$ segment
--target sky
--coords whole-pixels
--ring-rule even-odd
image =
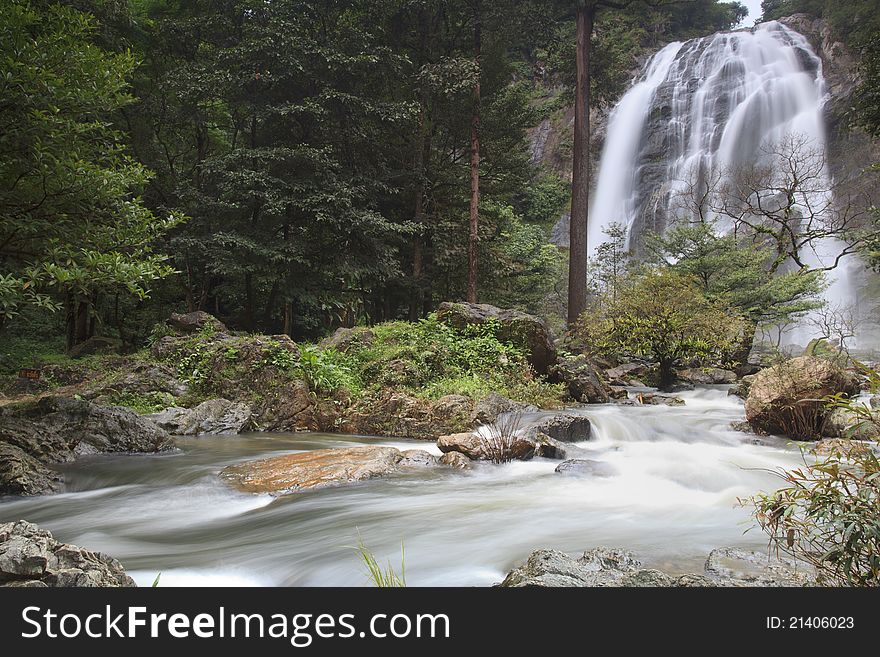
[[[743,21],[743,25],[749,27],[753,25],[755,20],[756,20],[762,15],[761,6],[761,0],[738,0],[749,8],[750,12],[749,16]]]

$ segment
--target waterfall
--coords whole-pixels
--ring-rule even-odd
[[[804,36],[775,21],[751,29],[717,34],[681,43],[671,43],[654,55],[612,112],[590,213],[589,240],[590,250],[607,241],[602,229],[614,221],[626,226],[630,247],[639,253],[640,239],[646,232],[663,232],[674,220],[688,181],[720,178],[736,168],[767,161],[764,147],[794,135],[808,139],[813,150],[826,151],[824,107],[827,96],[821,61]],[[831,278],[828,298],[837,302],[853,299],[846,272],[837,272]],[[812,266],[827,262],[836,245],[821,244],[807,256]]]

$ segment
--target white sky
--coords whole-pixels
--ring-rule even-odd
[[[743,21],[743,26],[751,27],[754,23],[762,14],[761,7],[761,0],[739,0],[750,9],[750,15]]]

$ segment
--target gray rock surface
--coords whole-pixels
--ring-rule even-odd
[[[611,477],[617,475],[617,470],[612,466],[603,462],[590,459],[572,459],[566,460],[559,464],[555,470],[556,473],[575,476],[602,477]]]
[[[172,407],[146,417],[171,434],[188,436],[230,434],[237,434],[252,428],[252,412],[250,407],[246,404],[225,399],[213,399],[206,401],[191,409]]]
[[[0,494],[36,494],[55,490],[60,479],[44,467],[37,467],[33,460],[46,464],[71,461],[81,455],[110,452],[137,453],[150,453],[172,449],[173,443],[169,435],[154,423],[139,416],[131,410],[119,407],[103,407],[84,400],[64,397],[45,397],[34,403],[10,405],[0,408],[0,445],[12,446],[18,450],[4,449],[5,472],[9,473],[0,484]],[[19,451],[32,458],[24,459]]]
[[[26,521],[0,524],[0,586],[77,587],[135,587],[135,583],[125,572],[120,562],[109,556],[55,540],[50,532]]]
[[[719,548],[711,552],[707,560],[704,573],[668,574],[655,569],[645,569],[633,553],[620,549],[598,548],[586,551],[580,558],[555,550],[540,549],[531,553],[524,564],[513,569],[499,586],[506,587],[788,587],[808,586],[815,583],[809,567],[791,560],[779,559],[760,553],[730,548]]]

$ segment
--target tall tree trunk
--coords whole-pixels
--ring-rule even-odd
[[[73,295],[68,295],[66,303],[66,344],[68,351],[77,345],[88,339],[91,335],[93,324],[90,320],[90,304],[86,301]]]
[[[570,250],[568,292],[568,325],[574,324],[587,307],[587,269],[588,247],[587,243],[590,183],[590,43],[595,15],[595,6],[578,6],[576,19],[577,23],[576,74],[572,191],[570,227]]]
[[[473,104],[471,128],[471,154],[470,163],[471,185],[470,216],[468,250],[468,269],[467,302],[476,303],[477,254],[479,211],[480,181],[480,134],[481,112],[481,79],[482,19],[482,5],[481,0],[476,0],[474,11],[474,55],[477,75],[473,90]]]
[[[254,327],[254,298],[253,277],[251,273],[247,273],[245,276],[245,294],[244,317],[244,325],[248,331],[253,331]]]
[[[283,334],[290,336],[292,336],[293,328],[293,303],[290,299],[286,300],[284,305]]]
[[[658,389],[663,392],[667,392],[671,391],[675,382],[675,375],[673,370],[674,360],[664,359],[659,360],[659,376]]]
[[[419,132],[419,142],[416,146],[413,158],[413,172],[415,180],[413,221],[420,230],[425,224],[425,210],[424,206],[427,189],[427,164],[430,158],[431,134],[429,123],[429,111],[430,95],[426,85],[422,83],[420,91]],[[424,246],[422,234],[415,234],[412,243],[412,275],[408,314],[409,321],[416,321],[421,317],[424,304],[423,272],[424,266]],[[420,18],[420,51],[427,57],[430,20],[427,8],[422,8]]]

